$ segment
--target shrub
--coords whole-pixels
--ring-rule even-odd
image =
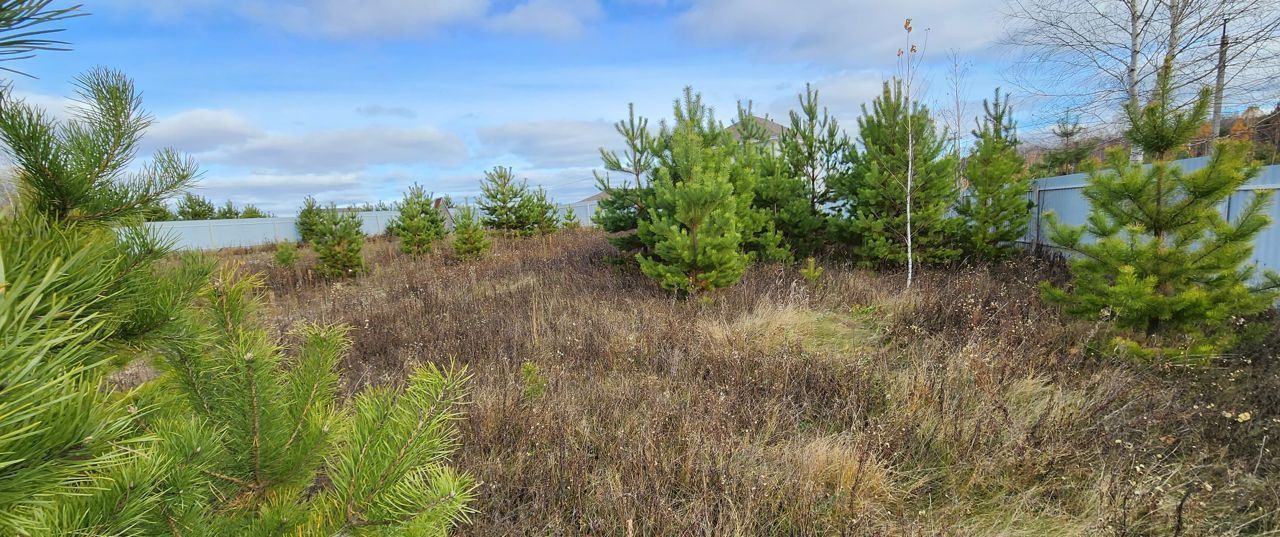
[[[318,235],[323,217],[323,209],[314,197],[308,195],[304,200],[304,205],[300,210],[296,218],[295,224],[300,237],[300,242],[306,244],[314,242]]]
[[[810,257],[806,259],[806,265],[799,269],[799,273],[810,286],[813,286],[817,284],[821,278],[824,272],[824,268],[820,266],[817,266],[815,258]]]
[[[295,266],[299,258],[299,252],[296,244],[287,240],[278,243],[273,257],[276,264],[281,267],[290,269]]]
[[[453,245],[454,253],[456,258],[463,261],[474,260],[483,257],[490,247],[490,241],[486,238],[484,230],[478,221],[474,209],[470,207],[460,207],[455,216],[455,225]]]
[[[432,199],[421,186],[415,184],[408,189],[399,207],[399,214],[388,227],[390,234],[399,238],[401,252],[412,255],[422,255],[430,252],[435,241],[443,237],[445,232],[444,221],[440,211],[435,208]]]
[[[546,390],[547,384],[547,380],[536,363],[530,361],[526,361],[521,364],[520,370],[522,389],[522,399],[527,402],[532,402],[542,397]]]
[[[317,226],[314,246],[318,259],[318,272],[322,277],[331,278],[354,277],[365,272],[366,266],[361,253],[364,237],[361,227],[362,221],[358,214],[347,210],[340,210],[332,204],[327,209],[323,210]]]

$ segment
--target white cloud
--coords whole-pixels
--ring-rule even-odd
[[[507,11],[495,11],[492,0],[364,0],[357,2],[346,0],[185,0],[178,2],[139,0],[105,0],[119,7],[144,11],[155,19],[168,22],[187,17],[201,17],[220,11],[296,34],[336,37],[395,36],[429,34],[446,27],[462,25],[484,26],[496,32],[534,34],[557,38],[567,38],[580,35],[587,24],[601,18],[605,12],[597,0],[524,0]],[[652,4],[652,0],[639,0],[640,3]]]
[[[340,36],[403,34],[431,31],[446,25],[477,20],[483,17],[489,8],[489,0],[363,0],[357,3],[346,0],[251,0],[241,2],[240,11],[253,20],[282,27],[295,33]]]
[[[453,133],[430,127],[406,128],[365,127],[300,133],[274,133],[252,139],[244,143],[226,147],[202,159],[223,164],[259,170],[271,170],[297,173],[308,172],[338,172],[357,171],[373,165],[427,163],[451,166],[460,165],[466,159],[466,148],[463,142]]]
[[[596,0],[528,0],[514,7],[511,11],[494,16],[488,22],[488,26],[495,31],[504,32],[540,34],[555,38],[571,38],[581,34],[586,24],[600,18],[604,12]]]
[[[370,186],[383,181],[357,173],[334,173],[330,174],[260,174],[231,176],[219,175],[203,177],[196,185],[195,192],[219,203],[223,200],[231,200],[238,205],[252,204],[281,216],[295,213],[305,197],[309,195],[315,196],[321,203],[349,204],[376,200],[375,190]]]
[[[229,110],[191,109],[157,120],[146,132],[143,141],[144,146],[150,148],[169,147],[186,152],[199,152],[208,151],[225,145],[241,143],[262,135],[261,131],[246,119]]]
[[[997,16],[997,3],[993,0],[952,0],[945,2],[930,0],[902,0],[890,3],[842,0],[809,0],[800,4],[775,0],[692,0],[692,5],[680,18],[680,24],[693,39],[728,45],[745,45],[761,55],[780,60],[810,60],[840,65],[871,61],[885,63],[894,61],[898,49],[905,46],[904,19],[914,17],[914,41],[923,45],[927,34],[928,48],[934,51],[951,50],[973,50],[989,44],[1000,34],[1003,19]]]
[[[477,135],[487,152],[517,156],[538,167],[592,166],[600,163],[599,148],[616,146],[621,140],[610,122],[600,121],[548,120],[512,123],[477,129]]]
[[[882,73],[872,70],[860,70],[858,71],[840,72],[828,77],[813,81],[811,86],[819,92],[819,104],[827,110],[840,123],[842,128],[852,133],[857,131],[856,119],[861,116],[861,105],[870,105],[871,101],[881,93],[885,77]],[[772,101],[765,110],[771,114],[775,120],[785,125],[789,125],[789,111],[799,110],[798,96],[805,91],[804,84],[793,87],[789,96]]]
[[[389,117],[407,119],[412,119],[417,117],[417,113],[410,108],[397,106],[368,105],[359,107],[356,110],[357,114],[367,117]]]

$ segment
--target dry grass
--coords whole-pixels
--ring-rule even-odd
[[[461,532],[470,535],[1164,535],[1259,534],[1280,528],[1280,463],[1272,452],[1280,403],[1275,335],[1217,369],[1199,372],[1151,370],[1098,357],[1088,346],[1100,327],[1064,320],[1036,299],[1036,281],[1063,277],[1055,264],[1025,260],[990,268],[925,271],[912,293],[900,293],[902,277],[829,266],[818,288],[809,288],[791,267],[754,266],[742,283],[708,301],[675,301],[630,268],[606,261],[612,251],[600,235],[587,231],[544,238],[497,240],[491,257],[462,266],[440,252],[417,260],[403,257],[390,242],[373,241],[366,247],[371,273],[356,281],[330,284],[272,266],[265,250],[226,254],[268,274],[280,332],[299,319],[351,323],[355,343],[344,369],[347,390],[396,381],[424,362],[465,364],[474,376],[459,465],[482,481],[477,515]],[[523,395],[521,368],[532,361],[547,379],[546,392],[531,401]]]

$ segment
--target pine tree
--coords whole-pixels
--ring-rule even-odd
[[[1042,161],[1033,166],[1033,174],[1041,176],[1074,173],[1091,170],[1091,155],[1097,150],[1099,143],[1098,139],[1086,137],[1084,127],[1080,125],[1079,120],[1068,115],[1063,115],[1051,131],[1057,141],[1056,146],[1045,153]]]
[[[704,147],[702,138],[695,129],[679,128],[667,136],[669,164],[658,169],[653,182],[654,192],[649,219],[639,222],[639,234],[652,240],[652,255],[637,254],[642,271],[665,288],[687,292],[709,291],[736,283],[742,276],[750,257],[742,251],[742,236],[738,229],[737,217],[739,200],[735,197],[731,174],[731,151],[725,146]],[[680,170],[681,181],[673,181],[672,170]]]
[[[945,132],[939,132],[926,107],[916,102],[908,102],[903,94],[901,82],[886,83],[881,96],[875,99],[871,112],[863,106],[863,116],[859,120],[859,139],[861,150],[852,146],[849,151],[853,172],[830,185],[839,211],[831,223],[837,236],[849,246],[855,258],[864,266],[902,266],[907,264],[907,229],[906,225],[908,124],[914,133],[914,179],[911,193],[913,220],[914,259],[922,263],[939,263],[957,259],[961,251],[954,244],[963,222],[948,214],[957,197],[953,168],[956,164],[953,156],[948,154]]]
[[[726,147],[731,154],[730,178],[738,204],[736,217],[743,234],[743,248],[754,258],[772,261],[789,261],[792,253],[784,244],[782,233],[778,231],[774,200],[769,198],[779,195],[773,188],[780,187],[767,174],[779,158],[779,143],[753,114],[750,103],[738,104],[738,118],[733,132],[719,128],[712,117],[707,128],[694,127],[694,132],[713,144]],[[686,105],[690,102],[688,98],[691,90],[686,89]],[[693,115],[687,112],[676,116]],[[695,96],[700,107],[700,96]]]
[[[163,202],[159,202],[148,205],[145,209],[143,216],[144,221],[151,222],[160,222],[177,220],[178,216]]]
[[[485,173],[481,183],[481,197],[477,203],[482,212],[481,222],[486,228],[514,233],[528,233],[531,222],[530,206],[526,200],[529,194],[527,182],[516,180],[513,170],[509,167],[499,166]]]
[[[456,258],[463,261],[475,260],[483,257],[490,247],[490,243],[486,236],[483,228],[480,224],[474,209],[470,207],[460,207],[455,216],[455,223],[453,245],[454,253]]]
[[[295,225],[300,237],[300,243],[309,244],[314,242],[318,236],[324,210],[313,196],[308,196],[304,199],[304,203],[297,216],[295,221]]]
[[[186,192],[177,204],[177,217],[182,220],[208,220],[216,218],[217,210],[212,202],[206,198]]]
[[[774,208],[776,226],[797,257],[811,256],[825,243],[826,207],[832,200],[831,183],[837,183],[851,171],[848,159],[850,142],[835,119],[830,116],[825,107],[820,108],[818,91],[807,85],[806,92],[798,97],[800,110],[790,112],[790,125],[782,138],[781,153],[784,165],[768,186],[761,189],[761,196],[771,195],[768,205]],[[773,174],[761,174],[767,178]]]
[[[1253,250],[1253,239],[1271,222],[1267,215],[1271,193],[1257,191],[1233,222],[1224,219],[1218,207],[1260,171],[1250,163],[1248,145],[1229,141],[1216,145],[1205,167],[1186,173],[1168,160],[1195,135],[1207,112],[1210,94],[1204,90],[1191,108],[1179,110],[1171,102],[1171,65],[1166,59],[1150,102],[1142,108],[1128,107],[1128,138],[1154,160],[1148,167],[1130,161],[1126,153],[1117,151],[1109,155],[1107,170],[1090,173],[1083,193],[1091,207],[1084,226],[1065,226],[1050,218],[1051,240],[1077,254],[1070,262],[1073,279],[1070,289],[1043,285],[1046,300],[1063,305],[1067,312],[1084,317],[1110,316],[1120,329],[1139,331],[1145,339],[1116,338],[1118,345],[1140,355],[1186,362],[1201,362],[1231,345],[1235,339],[1234,320],[1266,309],[1275,302],[1276,290],[1260,291],[1250,288],[1256,269],[1248,263]]]
[[[723,169],[732,188],[735,227],[740,236],[741,249],[755,259],[785,260],[789,253],[781,244],[781,237],[773,227],[770,213],[755,204],[755,197],[760,185],[758,161],[765,149],[748,134],[741,143],[733,137],[714,116],[714,111],[703,103],[701,95],[686,87],[682,97],[673,103],[673,122],[662,124],[657,140],[656,164],[654,168],[655,190],[646,204],[651,207],[656,201],[656,175],[661,171],[671,183],[679,183],[693,178],[694,168],[702,163],[704,156],[714,153],[715,166]],[[645,246],[645,251],[652,251],[660,238],[647,233],[643,221],[656,221],[657,217],[651,212],[641,220],[637,235]],[[719,162],[722,157],[727,161]]]
[[[1015,126],[1012,120],[1007,95],[1003,99],[998,88],[992,101],[984,101],[984,117],[973,135],[978,139],[968,158],[965,173],[970,190],[957,207],[956,212],[966,219],[969,250],[978,257],[984,259],[998,259],[1009,255],[1015,250],[1015,242],[1025,235],[1030,218],[1031,203],[1028,198],[1031,181],[1023,159],[1018,153]]]
[[[568,230],[575,230],[580,229],[581,223],[572,207],[568,207],[562,217],[560,224],[561,229]]]
[[[163,375],[144,389],[137,404],[155,409],[137,419],[137,426],[159,437],[133,465],[156,478],[138,485],[159,497],[140,528],[145,534],[210,535],[339,535],[376,527],[382,534],[440,534],[465,517],[474,488],[469,478],[440,463],[457,446],[456,413],[466,375],[427,367],[411,376],[406,390],[372,389],[357,396],[349,413],[337,408],[338,364],[350,345],[346,327],[303,324],[296,330],[301,345],[287,361],[262,324],[257,321],[262,304],[260,276],[242,277],[230,269],[218,274],[191,326],[198,335],[177,351],[163,355]],[[85,507],[119,498],[119,491],[108,489],[58,505],[52,521],[59,534],[76,534],[110,521],[110,514],[97,521]],[[322,469],[327,482],[319,487],[316,480]],[[164,468],[158,473],[144,468],[153,464]]]
[[[535,190],[529,191],[521,201],[521,211],[526,222],[526,230],[522,233],[527,235],[532,233],[547,234],[551,233],[559,228],[559,220],[556,210],[555,204],[551,202],[545,190],[540,187]]]
[[[391,234],[399,238],[401,252],[415,256],[430,253],[434,243],[445,235],[444,219],[439,210],[435,208],[433,198],[419,185],[415,184],[409,188],[399,206],[399,214],[391,223],[388,228]]]
[[[292,269],[296,264],[300,255],[296,243],[285,240],[276,245],[276,250],[273,255],[273,259],[278,266],[288,269]]]
[[[647,118],[635,116],[634,104],[628,104],[628,120],[615,123],[615,130],[622,136],[626,147],[621,155],[601,148],[600,151],[606,174],[596,173],[598,188],[608,195],[599,201],[593,223],[609,234],[609,242],[622,253],[634,253],[644,251],[646,246],[636,233],[639,221],[647,218],[646,200],[652,196],[652,187],[649,183],[649,176],[656,162],[657,141],[649,130]],[[621,184],[613,184],[607,172],[621,173],[624,177]]]
[[[219,219],[239,219],[241,215],[240,209],[236,208],[232,201],[228,200],[224,205],[217,210],[214,218]]]
[[[208,277],[211,264],[195,255],[171,258],[164,242],[137,225],[149,210],[187,188],[197,173],[193,162],[169,150],[156,154],[151,164],[132,171],[130,164],[149,120],[140,107],[140,97],[127,77],[101,68],[77,78],[79,108],[64,122],[6,93],[0,100],[0,140],[16,168],[13,177],[21,196],[17,206],[0,213],[0,380],[0,535],[67,535],[52,528],[51,509],[89,492],[136,483],[118,479],[146,438],[131,429],[130,400],[112,393],[105,382],[114,365],[136,356],[171,350],[189,304]],[[116,534],[140,524],[158,497],[140,490],[91,513],[111,520],[97,534]]]
[[[318,260],[318,273],[324,278],[341,278],[358,276],[365,272],[366,266],[361,254],[364,238],[361,219],[357,213],[343,209],[338,209],[333,203],[328,208],[322,211],[317,226],[314,247]]]
[[[241,211],[239,217],[247,219],[254,218],[270,218],[271,214],[261,210],[252,204],[247,204]]]

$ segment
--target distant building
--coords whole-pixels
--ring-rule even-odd
[[[752,115],[747,118],[764,128],[767,136],[766,141],[771,142],[779,142],[786,129],[784,126],[766,117],[761,117]],[[737,121],[725,130],[737,140],[741,140],[741,132],[744,128]]]
[[[608,193],[602,191],[581,200],[570,205],[577,205],[598,204],[599,201],[606,199],[610,197]]]

